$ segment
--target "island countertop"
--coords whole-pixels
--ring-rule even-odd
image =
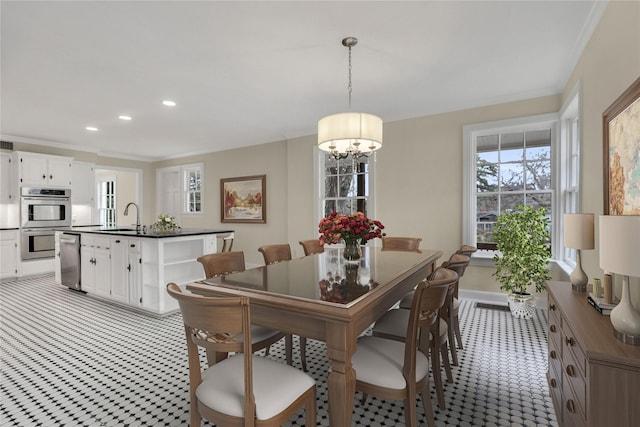
[[[56,228],[56,231],[61,231],[66,233],[79,234],[87,233],[91,234],[112,235],[141,238],[164,238],[201,235],[216,234],[224,234],[233,233],[235,230],[227,229],[209,229],[187,228],[183,228],[174,232],[163,232],[161,233],[153,232],[148,229],[144,233],[143,231],[137,232],[134,227],[125,227],[107,228],[99,226],[93,227],[82,226],[78,227],[66,227]]]

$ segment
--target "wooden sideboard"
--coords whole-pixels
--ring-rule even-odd
[[[633,346],[622,343],[613,336],[613,330],[609,317],[600,314],[587,303],[587,293],[573,292],[569,282],[548,282],[548,367],[547,378],[559,426],[637,426],[640,422],[640,346]]]

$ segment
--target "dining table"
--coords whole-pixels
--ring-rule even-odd
[[[325,342],[327,355],[331,363],[327,380],[330,426],[351,426],[357,376],[350,361],[356,350],[357,338],[370,327],[373,323],[434,270],[436,261],[443,255],[440,250],[427,249],[413,252],[382,249],[378,247],[362,246],[362,258],[356,262],[344,260],[342,248],[327,247],[324,252],[187,284],[186,288],[191,292],[205,296],[249,296],[251,322],[268,328]]]

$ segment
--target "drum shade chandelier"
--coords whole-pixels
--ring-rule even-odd
[[[355,159],[363,156],[368,157],[382,146],[383,123],[381,118],[372,114],[351,112],[352,79],[351,48],[357,44],[358,40],[354,37],[348,37],[342,40],[342,45],[348,48],[348,84],[349,112],[335,114],[324,117],[318,121],[318,146],[321,150],[329,152],[335,159],[344,159],[350,155]]]

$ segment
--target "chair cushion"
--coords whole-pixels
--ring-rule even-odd
[[[405,343],[372,336],[366,336],[358,339],[356,352],[352,358],[352,363],[356,373],[356,379],[366,383],[387,388],[400,390],[406,388],[406,381],[402,372],[404,360]],[[416,381],[422,380],[429,372],[428,358],[418,349],[416,360]]]
[[[280,413],[311,387],[315,386],[315,380],[303,372],[284,364],[262,357],[253,355],[253,383],[256,408],[256,418],[260,420],[268,419]],[[211,409],[236,417],[244,417],[244,357],[241,353],[222,361],[210,367],[204,371],[202,376],[203,382],[196,388],[196,395],[199,401]]]
[[[406,333],[409,320],[410,310],[400,309],[393,309],[395,310],[390,310],[377,320],[373,328],[373,334],[382,334],[406,338]]]

